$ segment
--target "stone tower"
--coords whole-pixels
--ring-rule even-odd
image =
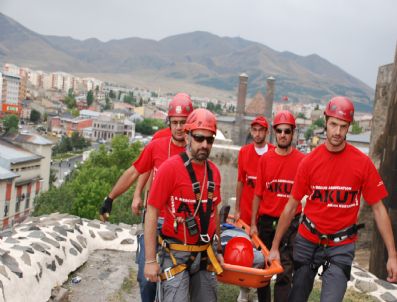
[[[274,100],[275,86],[275,78],[271,76],[267,78],[266,83],[266,87],[265,106],[265,110],[263,113],[267,120],[270,121],[272,120],[272,109]]]
[[[239,82],[237,100],[236,117],[232,140],[236,143],[241,144],[243,144],[244,138],[243,132],[244,133],[245,132],[244,121],[245,109],[247,92],[248,76],[247,74],[243,73],[239,75]]]

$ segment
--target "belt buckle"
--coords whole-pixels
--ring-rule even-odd
[[[210,235],[209,237],[208,233],[206,234],[200,234],[200,237],[201,241],[206,242],[204,243],[209,243],[210,241]]]
[[[168,267],[168,268],[164,270],[164,273],[167,281],[174,279],[175,277],[172,273],[171,271],[172,267]]]
[[[324,234],[323,234],[319,237],[320,241],[319,239],[319,245],[321,245],[328,246],[329,240],[329,239],[328,235]],[[326,243],[322,244],[323,240]]]
[[[343,236],[334,238],[333,241],[336,243],[340,242],[348,238],[348,236],[346,235]]]

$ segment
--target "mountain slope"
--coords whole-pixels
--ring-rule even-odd
[[[278,52],[264,45],[239,38],[221,37],[205,32],[195,32],[171,36],[159,41],[137,38],[129,38],[104,42],[97,39],[89,39],[82,41],[68,37],[46,36],[35,33],[0,13],[0,62],[9,62],[50,71],[60,70],[76,73],[131,74],[137,77],[151,74],[152,78],[211,87],[235,94],[239,73],[246,72],[249,76],[249,95],[253,95],[259,90],[264,90],[266,78],[273,75],[276,79],[276,99],[280,99],[282,95],[288,95],[290,100],[303,102],[312,101],[323,101],[333,95],[342,94],[351,96],[365,108],[370,109],[374,91],[362,82],[345,72],[340,68],[317,55],[299,56],[290,52]],[[149,81],[147,87],[154,88],[156,84]]]

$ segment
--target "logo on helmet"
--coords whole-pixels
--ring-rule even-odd
[[[182,111],[182,107],[180,106],[176,106],[175,112],[178,114],[180,114]]]

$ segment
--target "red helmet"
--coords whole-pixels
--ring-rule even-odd
[[[268,129],[268,123],[265,117],[261,116],[257,116],[251,123],[251,127],[252,126],[255,124],[257,124],[267,129]]]
[[[200,108],[195,110],[188,116],[185,126],[184,124],[184,128],[187,133],[188,132],[195,130],[208,130],[216,134],[217,128],[216,119],[213,113],[206,109]]]
[[[193,107],[191,99],[189,95],[185,93],[179,93],[174,96],[174,97],[169,104],[168,109],[168,117],[186,117],[193,111]]]
[[[274,129],[277,125],[284,124],[288,124],[292,126],[294,130],[295,126],[296,128],[295,118],[292,113],[291,113],[287,110],[281,110],[283,111],[279,111],[274,117],[273,124]]]
[[[342,96],[338,96],[333,98],[332,98],[327,105],[324,112],[324,115],[329,117],[333,117],[346,121],[350,123],[353,121],[354,113],[354,107],[353,103],[349,98]]]
[[[253,246],[249,239],[242,237],[233,237],[227,244],[225,248],[224,259],[225,263],[242,266],[252,267],[254,258]]]

